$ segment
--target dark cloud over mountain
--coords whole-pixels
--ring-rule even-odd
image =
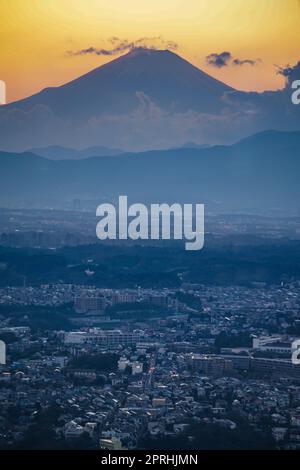
[[[110,47],[95,47],[93,46],[75,51],[68,51],[67,54],[73,56],[88,55],[107,56],[111,56],[116,55],[123,52],[127,52],[132,50],[136,48],[146,48],[152,50],[161,49],[178,50],[178,44],[171,40],[166,40],[160,36],[156,37],[143,37],[133,41],[130,41],[126,39],[121,39],[117,37],[113,37],[108,40]]]
[[[225,52],[217,53],[212,53],[207,56],[206,57],[206,61],[208,65],[213,66],[218,68],[222,68],[231,65],[239,66],[248,65],[255,66],[259,61],[260,63],[261,59],[244,59],[234,58],[230,51],[223,51]]]
[[[259,60],[260,59],[255,60],[251,59],[235,59],[231,62],[235,65],[239,66],[246,65],[250,65],[254,66]]]
[[[232,56],[230,52],[224,51],[224,52],[217,54],[219,53],[213,53],[209,54],[206,58],[206,61],[208,64],[218,68],[223,68],[221,67],[227,66],[232,58]]]

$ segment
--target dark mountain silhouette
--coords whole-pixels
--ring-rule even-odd
[[[291,99],[291,89],[289,84],[282,90],[259,93],[238,91],[210,76],[176,54],[167,50],[134,49],[130,52],[62,86],[46,89],[28,98],[0,107],[0,145],[2,150],[19,152],[25,149],[58,146],[66,148],[77,148],[102,147],[116,149],[120,148],[126,151],[144,151],[150,149],[180,148],[187,142],[194,142],[196,146],[207,145],[230,144],[248,135],[269,129],[288,131],[300,130],[300,106],[293,105]],[[99,156],[106,152],[98,151]]]
[[[85,119],[103,114],[124,114],[134,111],[143,97],[149,97],[156,106],[176,112],[184,112],[192,109],[203,112],[217,112],[221,107],[220,100],[225,92],[232,90],[232,88],[211,77],[176,54],[168,50],[151,50],[142,48],[133,50],[125,55],[95,69],[71,82],[56,88],[48,88],[30,97],[7,106],[7,108],[16,108],[29,111],[33,106],[40,105],[49,107],[57,116],[71,118],[77,120]]]
[[[78,149],[69,148],[58,146],[49,146],[45,147],[29,149],[28,152],[46,158],[53,160],[71,159],[75,159],[88,158],[95,156],[112,156],[119,155],[124,152],[119,149],[113,149],[100,146],[90,147],[83,149],[78,150]]]
[[[115,200],[121,194],[127,194],[132,202],[205,202],[208,210],[245,211],[258,211],[274,209],[290,212],[299,210],[300,192],[299,180],[300,162],[300,132],[283,132],[269,131],[244,139],[231,146],[217,146],[201,149],[178,149],[163,151],[153,151],[135,154],[125,154],[113,157],[97,157],[80,160],[53,161],[28,153],[18,154],[0,153],[0,205],[20,207],[66,207],[73,198],[79,198],[86,201],[93,201],[92,208],[104,200]]]

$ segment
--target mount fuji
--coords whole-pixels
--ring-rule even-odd
[[[299,129],[300,107],[292,105],[288,89],[275,92],[249,93],[236,90],[212,77],[173,52],[166,50],[157,50],[138,48],[70,82],[58,87],[47,88],[25,99],[0,107],[0,149],[7,151],[23,151],[27,149],[52,146],[63,147],[71,147],[76,149],[100,146],[110,148],[119,148],[129,151],[141,151],[151,149],[163,149],[183,146],[187,142],[194,142],[198,145],[207,144],[229,144],[248,135],[272,128],[287,131]]]

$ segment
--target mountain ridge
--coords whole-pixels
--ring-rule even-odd
[[[81,149],[76,149],[69,147],[65,147],[53,145],[51,146],[28,149],[27,152],[35,154],[53,160],[68,159],[72,160],[73,159],[89,158],[93,156],[114,156],[122,154],[123,152],[122,150],[118,149],[107,148],[102,146],[89,147]]]
[[[151,151],[140,153],[126,153],[113,157],[94,157],[78,160],[49,160],[27,152],[20,154],[0,152],[0,206],[8,206],[24,204],[29,207],[67,207],[75,197],[86,201],[94,201],[91,206],[96,207],[102,200],[113,201],[121,194],[127,194],[132,201],[149,203],[176,202],[204,202],[209,210],[223,210],[242,211],[252,207],[253,211],[270,210],[278,207],[281,211],[299,211],[300,190],[298,182],[298,176],[300,169],[300,132],[276,134],[282,142],[279,146],[273,132],[259,134],[248,141],[228,146],[220,145],[202,149],[173,149],[162,151]],[[263,135],[264,143],[259,142]],[[294,140],[291,146],[290,137]]]
[[[219,98],[227,91],[232,91],[233,89],[219,80],[215,79],[176,54],[168,50],[156,50],[140,49],[135,52],[133,51],[96,68],[58,87],[48,87],[31,96],[4,106],[4,108],[10,109],[15,108],[27,110],[34,106],[49,106],[59,116],[70,117],[80,119],[107,112],[114,112],[123,113],[133,111],[138,104],[136,93],[143,93],[148,96],[158,105],[171,108],[173,97],[178,96],[177,106],[179,111],[188,111],[188,103],[205,112],[220,110]],[[119,104],[112,95],[118,95]],[[180,100],[180,95],[184,95],[184,100]]]
[[[55,145],[63,147],[82,148],[99,146],[139,152],[152,148],[179,148],[187,142],[194,142],[198,145],[230,144],[249,135],[272,128],[279,130],[299,130],[300,108],[292,104],[290,91],[286,89],[272,92],[249,92],[239,91],[212,77],[172,51],[163,50],[138,49],[134,50],[75,79],[58,87],[47,88],[36,94],[19,101],[0,107],[0,140],[2,149],[16,152]]]

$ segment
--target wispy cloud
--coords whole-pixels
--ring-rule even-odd
[[[257,62],[261,60],[259,59],[254,60],[252,59],[239,59],[237,58],[232,61],[232,63],[235,65],[240,66],[245,65],[249,65],[253,66],[256,65]]]
[[[127,39],[122,39],[114,36],[105,41],[109,45],[106,47],[98,47],[90,46],[86,48],[78,50],[72,51],[67,51],[67,54],[73,56],[89,55],[106,56],[111,56],[119,54],[123,52],[127,52],[136,48],[143,48],[156,50],[157,49],[163,49],[178,50],[178,44],[171,40],[166,40],[160,36],[154,37],[143,37],[136,39],[138,40],[130,41]]]
[[[238,66],[249,65],[253,66],[257,64],[259,62],[261,62],[261,59],[243,59],[235,58],[230,51],[224,51],[220,53],[212,53],[206,56],[206,61],[208,65],[218,68],[221,68],[226,67],[232,65]]]

